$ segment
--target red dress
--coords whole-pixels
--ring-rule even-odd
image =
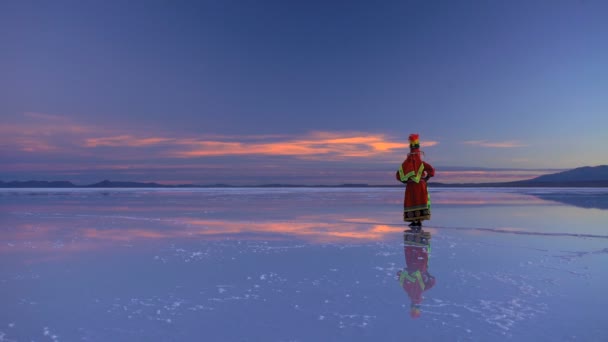
[[[434,177],[434,168],[429,164],[421,160],[419,152],[413,150],[408,156],[399,169],[396,174],[397,179],[406,185],[404,200],[404,210],[403,217],[404,221],[416,221],[429,220],[431,215],[430,206],[430,198],[428,194],[425,177]]]
[[[428,250],[426,246],[404,246],[404,252],[406,260],[406,269],[397,273],[399,277],[399,281],[404,290],[408,295],[412,304],[418,305],[422,303],[423,298],[422,296],[423,292],[427,291],[435,285],[435,277],[429,274],[428,269]]]

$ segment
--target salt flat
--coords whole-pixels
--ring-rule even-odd
[[[401,216],[402,190],[382,188],[294,188],[272,189],[0,189],[0,341],[135,341],[205,340],[210,341],[346,341],[399,340],[414,338],[421,340],[607,340],[605,287],[608,282],[608,189],[432,189],[432,219],[424,229],[432,234],[429,271],[437,280],[435,287],[425,292],[420,319],[409,318],[410,301],[395,276],[405,265]]]

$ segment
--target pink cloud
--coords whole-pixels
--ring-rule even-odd
[[[482,147],[497,148],[510,148],[523,147],[528,146],[517,141],[502,141],[492,142],[484,140],[471,140],[469,141],[465,141],[462,143],[469,145]]]
[[[44,113],[32,112],[24,112],[23,116],[42,120],[46,121],[65,122],[70,120],[67,117],[63,116]]]
[[[439,143],[438,141],[434,141],[430,140],[432,141],[422,141],[421,143],[421,147],[432,147],[438,145]]]
[[[45,154],[56,153],[62,153],[68,155],[75,152],[76,143],[82,136],[96,132],[100,132],[101,129],[86,125],[79,124],[72,122],[69,118],[61,116],[48,114],[27,112],[4,123],[0,127],[0,150],[12,151],[15,150],[30,153],[41,153]]]
[[[20,137],[15,140],[15,143],[19,145],[19,150],[26,152],[48,152],[53,151],[57,149],[57,147],[51,144],[45,142],[38,139],[27,137]]]
[[[234,168],[218,157],[234,156],[245,157],[250,168],[247,175],[261,182],[278,181],[288,183],[336,184],[342,182],[379,184],[393,178],[378,171],[369,171],[372,166],[361,168],[359,163],[372,163],[376,165],[401,161],[409,151],[407,138],[396,138],[382,133],[316,131],[294,135],[279,134],[239,135],[187,135],[133,127],[104,125],[99,126],[80,122],[68,117],[41,113],[25,113],[11,119],[0,127],[0,154],[16,161],[5,166],[4,172],[44,172],[44,176],[71,180],[77,183],[88,182],[93,176],[103,173],[105,177],[125,177],[129,179],[157,181],[161,179],[181,184],[180,179],[213,181],[235,183],[241,178],[229,177]],[[423,140],[423,147],[437,146],[438,142],[431,140]],[[285,159],[290,159],[290,168],[286,168]],[[242,180],[242,184],[248,184],[249,180]],[[358,163],[356,167],[348,163]]]
[[[141,138],[137,138],[130,135],[118,135],[120,136],[115,136],[96,138],[87,138],[85,141],[84,146],[89,147],[100,147],[104,146],[117,147],[140,147],[147,146],[156,145],[168,142],[175,141],[175,139],[171,138],[153,137]]]

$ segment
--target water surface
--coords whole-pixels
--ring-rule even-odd
[[[403,194],[401,189],[293,189],[2,189],[0,197],[0,341],[131,341],[136,340],[159,341],[191,340],[238,341],[400,340],[414,338],[421,340],[608,340],[605,312],[608,302],[603,290],[608,282],[608,189],[432,189],[432,219],[424,229],[432,234],[429,271],[437,280],[435,287],[425,292],[419,319],[409,318],[410,300],[397,281],[396,273],[405,267],[401,211]]]

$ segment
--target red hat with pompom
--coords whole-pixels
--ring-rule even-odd
[[[419,134],[415,133],[414,134],[410,134],[409,139],[410,149],[414,150],[415,149],[419,149],[420,147],[419,138]]]

